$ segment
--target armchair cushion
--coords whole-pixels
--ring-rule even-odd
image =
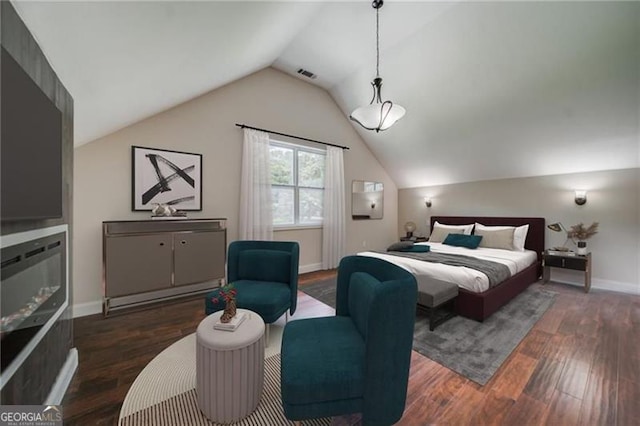
[[[293,406],[300,404],[316,404],[324,402],[361,398],[364,394],[365,362],[365,343],[351,319],[347,317],[325,317],[292,321],[285,327],[282,343],[282,364],[286,366],[282,371],[282,400]]]
[[[257,313],[261,316],[266,323],[273,323],[289,309],[291,293],[289,285],[279,282],[241,280],[233,283],[238,292],[236,299],[237,307],[248,309]]]
[[[288,252],[269,249],[248,249],[240,252],[238,260],[238,279],[243,280],[271,281],[275,282],[289,283],[291,279],[291,254]]]

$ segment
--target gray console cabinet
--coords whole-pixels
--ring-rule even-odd
[[[203,292],[217,286],[225,276],[226,250],[226,219],[205,219],[189,220],[174,220],[118,221],[103,222],[103,280],[104,296],[103,311],[106,316],[112,310]]]

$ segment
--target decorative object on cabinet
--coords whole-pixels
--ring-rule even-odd
[[[185,219],[177,221],[160,221],[154,220],[132,221],[115,221],[103,222],[103,281],[104,295],[103,312],[106,316],[112,310],[136,306],[154,301],[169,299],[206,292],[219,285],[225,275],[226,253],[226,219]]]
[[[166,204],[161,204],[155,203],[154,202],[155,206],[152,210],[152,215],[155,216],[167,216],[165,217],[173,216],[177,211],[176,209],[171,206]]]
[[[193,211],[202,211],[202,155],[189,153],[136,146],[132,146],[132,211],[152,211],[155,204],[167,205],[174,209]]]

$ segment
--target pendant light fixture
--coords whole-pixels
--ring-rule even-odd
[[[395,104],[391,100],[382,101],[381,95],[382,79],[379,74],[379,10],[383,5],[383,0],[374,0],[371,5],[376,11],[376,78],[372,81],[373,93],[373,97],[369,105],[360,107],[353,111],[349,118],[368,130],[374,130],[378,132],[388,129],[397,121],[405,115],[406,111],[402,106]]]

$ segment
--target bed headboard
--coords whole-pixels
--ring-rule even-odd
[[[521,226],[529,223],[529,228],[525,244],[525,248],[536,252],[538,256],[538,260],[542,261],[542,254],[545,249],[545,218],[539,218],[505,217],[485,217],[463,216],[431,216],[430,229],[433,229],[433,225],[435,221],[444,224],[458,225],[471,224],[477,222],[487,226]]]

